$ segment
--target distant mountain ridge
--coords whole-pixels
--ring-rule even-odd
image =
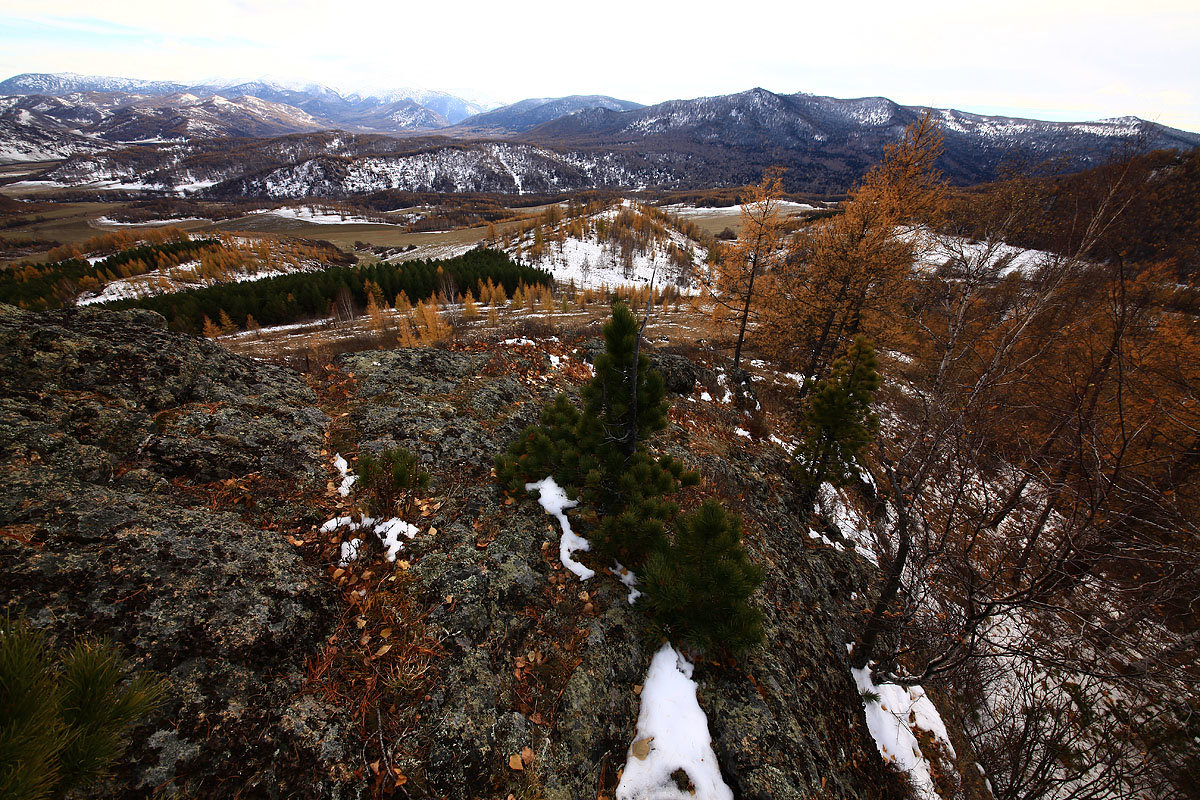
[[[344,118],[369,117],[372,112],[404,102],[423,107],[434,113],[427,120],[430,127],[445,127],[487,110],[489,106],[469,101],[446,92],[435,90],[404,88],[366,95],[344,94],[331,87],[316,83],[292,84],[266,79],[241,82],[226,82],[186,84],[176,82],[84,75],[73,73],[25,73],[0,81],[0,96],[33,94],[59,97],[88,92],[115,92],[151,96],[179,94],[215,95],[231,99],[247,95],[271,102],[292,105],[312,115],[338,122]]]
[[[1200,145],[1200,135],[1129,117],[1078,123],[1031,120],[901,105],[882,97],[844,99],[801,93],[784,95],[757,88],[733,94],[672,101],[646,106],[601,95],[533,98],[454,121],[467,102],[442,92],[402,89],[367,98],[342,94],[328,87],[260,81],[182,91],[178,84],[72,75],[23,74],[0,82],[0,92],[19,92],[0,100],[0,161],[72,159],[52,178],[72,185],[111,180],[156,191],[206,190],[226,196],[345,196],[413,186],[412,191],[548,192],[607,187],[691,189],[754,183],[770,165],[785,165],[787,190],[831,194],[844,192],[922,115],[930,112],[944,135],[945,153],[938,165],[957,184],[992,180],[1005,162],[1034,164],[1057,160],[1079,170],[1098,164],[1131,141],[1141,148],[1188,150]],[[294,161],[260,157],[276,148],[236,145],[240,152],[256,154],[248,163],[235,162],[230,146],[205,144],[205,140],[312,134],[343,131],[334,140],[358,143],[335,154],[302,146]],[[183,142],[186,151],[92,160],[85,157],[126,143]],[[156,181],[141,181],[124,167],[132,162],[152,167]],[[443,138],[422,140],[419,158],[412,143],[386,137],[433,135]],[[106,176],[109,162],[123,164],[119,175]],[[379,139],[349,138],[359,134],[386,134]],[[520,147],[492,147],[499,141]]]
[[[459,131],[483,135],[490,134],[519,134],[565,116],[590,109],[601,109],[613,111],[630,111],[644,108],[641,104],[601,95],[573,95],[559,98],[531,98],[470,117],[456,126]]]
[[[710,168],[704,171],[708,180],[724,177],[728,184],[755,182],[765,168],[778,163],[789,167],[788,183],[793,190],[842,191],[881,157],[885,146],[899,139],[905,128],[929,112],[944,135],[945,154],[939,165],[951,178],[963,184],[990,179],[1007,159],[1036,163],[1062,158],[1081,169],[1096,164],[1128,141],[1148,149],[1189,149],[1200,146],[1200,135],[1132,117],[1086,122],[1056,122],[981,115],[954,110],[900,105],[884,97],[844,99],[801,93],[782,95],[757,88],[736,94],[671,101],[631,110],[587,109],[549,121],[526,132],[519,138],[546,146],[689,155]]]

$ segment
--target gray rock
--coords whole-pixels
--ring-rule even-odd
[[[166,332],[163,318],[147,312],[65,311],[39,315],[7,309],[0,317],[0,516],[27,536],[0,538],[0,610],[25,615],[62,645],[84,634],[112,638],[136,668],[155,670],[170,682],[167,704],[132,733],[129,752],[110,783],[90,789],[90,796],[144,796],[163,785],[201,796],[327,797],[338,790],[329,771],[350,752],[339,710],[300,695],[306,658],[318,650],[337,616],[336,596],[279,534],[254,529],[228,513],[214,512],[168,481],[199,482],[256,473],[297,486],[325,479],[320,453],[325,419],[308,387],[293,373],[237,357],[206,341]]]

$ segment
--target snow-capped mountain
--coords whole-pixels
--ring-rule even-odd
[[[164,95],[133,95],[122,93],[81,92],[59,97],[36,95],[14,96],[0,100],[9,124],[21,132],[20,139],[43,140],[66,134],[94,140],[93,150],[104,147],[106,143],[136,142],[218,137],[266,137],[301,131],[318,130],[328,126],[300,109],[248,95],[227,99],[219,95],[201,97],[187,92]]]
[[[593,108],[615,111],[628,111],[643,108],[641,104],[601,95],[573,95],[559,98],[531,98],[471,117],[457,126],[460,131],[475,134],[487,134],[498,135],[523,133],[543,124],[567,115]]]
[[[79,121],[71,118],[70,113],[59,119],[54,112],[62,112],[63,108],[47,97],[46,102],[22,103],[26,98],[9,97],[0,99],[0,162],[21,162],[57,160],[80,154],[93,153],[110,145],[79,132]]]
[[[445,119],[447,125],[453,125],[473,116],[489,110],[495,106],[471,101],[446,92],[435,90],[411,88],[399,88],[369,95],[367,99],[377,101],[383,104],[391,104],[406,100],[435,112]]]
[[[443,91],[405,88],[371,94],[345,93],[319,83],[290,82],[266,77],[251,81],[220,81],[189,85],[180,83],[72,74],[26,73],[0,82],[0,95],[38,95],[52,97],[70,97],[82,103],[85,97],[96,103],[99,94],[112,93],[150,97],[189,94],[204,98],[216,96],[232,101],[249,96],[273,103],[290,106],[320,121],[320,127],[373,131],[387,133],[434,129],[448,126],[486,110],[486,106],[471,102]]]
[[[953,110],[903,106],[881,97],[842,99],[806,94],[781,95],[759,88],[737,94],[672,101],[633,110],[588,109],[554,119],[528,131],[523,138],[536,143],[572,147],[632,148],[642,152],[690,153],[713,170],[703,170],[712,179],[732,183],[756,181],[763,169],[777,163],[790,166],[789,187],[797,190],[842,191],[882,155],[883,147],[899,138],[905,127],[929,111],[944,134],[946,154],[939,166],[953,179],[966,183],[991,178],[1002,160],[1015,157],[1035,163],[1063,157],[1082,169],[1104,159],[1122,143],[1134,139],[1147,148],[1189,149],[1200,145],[1200,135],[1130,117],[1092,122],[1054,122],[979,115]]]
[[[187,91],[187,85],[173,82],[102,76],[91,76],[72,73],[25,73],[0,81],[0,95],[18,95],[33,94],[53,96],[60,96],[81,92],[118,92],[148,94],[169,94]]]
[[[287,85],[271,81],[200,87],[196,91],[150,92],[175,85],[62,75],[22,75],[2,83],[10,89],[40,87],[57,92],[74,87],[146,86],[146,92],[89,91],[9,97],[0,108],[0,160],[38,160],[92,152],[120,142],[187,141],[187,158],[204,160],[180,172],[175,162],[143,152],[164,191],[208,187],[225,195],[336,196],[382,190],[536,192],[605,187],[701,188],[755,183],[768,166],[786,165],[785,185],[792,191],[843,193],[924,113],[930,112],[944,135],[945,153],[938,165],[950,179],[963,184],[992,179],[1006,159],[1037,164],[1053,160],[1083,169],[1101,162],[1131,141],[1146,149],[1190,149],[1200,145],[1200,136],[1131,117],[1080,123],[1048,122],[900,105],[882,97],[842,99],[799,93],[785,96],[759,88],[735,94],[665,102],[647,107],[601,95],[530,99],[451,123],[465,108],[444,93],[398,90],[364,98],[315,84]],[[261,157],[272,147],[205,144],[205,140],[227,137],[258,138],[319,131],[416,135],[443,134],[458,141],[342,138],[369,147],[336,154],[309,147],[292,161]],[[75,158],[66,171],[84,183],[101,180]],[[445,114],[409,97],[443,105]],[[509,149],[493,148],[495,139],[506,139]],[[279,172],[269,181],[262,170]]]
[[[196,193],[219,199],[250,197],[290,198],[345,197],[383,191],[444,192],[552,193],[602,187],[678,185],[683,175],[682,164],[668,157],[648,158],[640,155],[587,151],[561,151],[510,142],[461,142],[403,140],[379,135],[351,135],[323,132],[265,139],[221,140],[151,144],[73,157],[39,175],[39,179],[72,186],[141,189],[175,194]]]

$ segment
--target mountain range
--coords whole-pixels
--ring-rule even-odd
[[[1146,149],[1190,149],[1200,145],[1200,135],[1129,117],[1077,123],[1021,119],[901,105],[882,97],[842,99],[802,93],[779,94],[760,88],[729,95],[670,101],[649,106],[600,95],[534,98],[490,110],[444,92],[402,89],[362,97],[315,84],[297,86],[268,81],[190,86],[168,82],[58,74],[22,74],[0,83],[0,161],[68,160],[42,177],[70,185],[133,185],[173,193],[188,191],[241,196],[348,196],[387,190],[420,191],[550,192],[592,188],[699,188],[755,182],[769,165],[785,164],[789,190],[828,193],[844,192],[912,122],[929,112],[943,133],[946,151],[939,165],[952,180],[965,184],[990,179],[1006,161],[1037,163],[1053,160],[1081,169],[1099,162],[1131,141]]]

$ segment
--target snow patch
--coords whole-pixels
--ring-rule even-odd
[[[590,550],[590,543],[573,532],[565,511],[578,503],[569,499],[563,489],[554,480],[552,476],[542,480],[524,485],[527,491],[538,491],[540,504],[547,513],[557,518],[563,531],[560,541],[560,560],[564,566],[583,580],[587,580],[595,574],[593,570],[576,561],[571,557],[574,552],[585,552]]]
[[[692,679],[694,666],[669,643],[665,643],[654,656],[644,682],[635,741],[631,747],[616,793],[617,800],[732,800],[733,794],[722,778],[713,748],[706,715],[697,700],[697,685]],[[682,768],[695,789],[694,793],[678,788],[671,775]]]
[[[417,534],[418,528],[398,518],[380,521],[368,516],[361,517],[357,522],[350,516],[334,517],[326,522],[320,528],[321,533],[330,533],[344,527],[352,531],[374,532],[384,547],[388,561],[394,562],[404,543],[401,536],[411,541]],[[358,557],[362,539],[357,539],[341,544],[341,562],[343,566]]]
[[[614,567],[609,571],[616,576],[620,582],[626,586],[629,590],[627,599],[629,604],[633,604],[643,593],[636,588],[638,581],[636,574],[622,565],[619,561],[614,561]]]
[[[363,539],[355,539],[343,542],[340,544],[340,553],[339,566],[345,567],[358,558]]]
[[[862,697],[868,727],[884,760],[893,763],[907,774],[921,800],[941,800],[935,789],[928,758],[922,753],[916,734],[918,730],[928,731],[945,749],[952,759],[957,756],[950,742],[945,725],[933,704],[920,686],[904,687],[893,684],[874,684],[869,666],[861,669],[850,669]]]
[[[335,458],[334,465],[342,476],[342,481],[338,489],[339,494],[344,497],[348,496],[353,485],[357,481],[357,476],[350,472],[347,461],[338,453]]]

